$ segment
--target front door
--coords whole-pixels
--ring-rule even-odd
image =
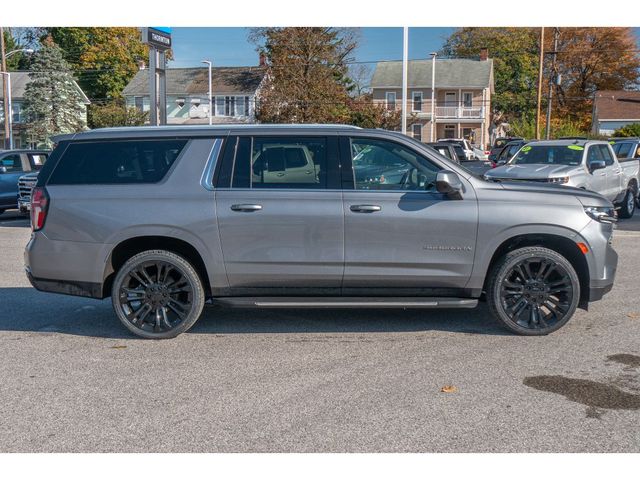
[[[345,175],[344,207],[345,217],[345,266],[343,293],[347,295],[369,294],[375,292],[384,295],[429,295],[465,286],[470,276],[473,264],[478,214],[477,202],[472,187],[467,184],[462,200],[451,199],[437,192],[435,184],[436,176],[441,167],[418,152],[395,141],[355,136],[342,141],[342,153],[351,156],[352,166],[347,166],[349,175]]]
[[[607,186],[607,168],[595,170],[590,173],[591,177],[590,186],[591,184],[591,190],[609,198]],[[587,154],[587,166],[594,161],[605,161],[601,150],[598,145],[592,145],[588,147]]]
[[[334,294],[339,291],[344,268],[344,215],[339,180],[337,139],[324,137],[257,136],[239,138],[236,145],[227,146],[235,149],[235,161],[232,169],[233,177],[230,188],[216,188],[216,203],[223,255],[229,286],[234,289],[260,289],[266,294],[273,294],[275,289],[286,287],[289,294],[296,288],[299,292],[313,294],[312,289],[334,289]]]

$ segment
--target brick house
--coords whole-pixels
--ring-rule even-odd
[[[251,67],[216,67],[212,68],[213,123],[251,123],[255,121],[255,112],[256,98],[265,75],[265,68],[260,66]],[[209,107],[208,90],[208,67],[196,67],[192,68],[172,68],[166,70],[167,102],[167,124],[207,124]],[[128,107],[135,107],[142,111],[150,111],[150,105],[148,69],[140,69],[122,92]]]
[[[598,135],[608,136],[613,134],[616,129],[635,123],[640,123],[640,91],[609,90],[605,91],[596,91],[594,99],[592,117],[592,133]]]
[[[407,101],[408,123],[408,134],[419,140],[427,142],[442,138],[465,138],[478,145],[487,145],[490,141],[489,136],[491,96],[494,92],[493,61],[487,57],[487,52],[483,51],[479,60],[469,59],[435,59],[435,116],[431,119],[432,60],[414,60],[408,62],[408,97]],[[371,83],[373,101],[390,109],[402,109],[402,61],[391,62],[379,62],[376,66]],[[434,135],[431,139],[431,124],[432,120],[434,125]]]

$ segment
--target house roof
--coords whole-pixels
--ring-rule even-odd
[[[15,100],[24,98],[25,89],[30,80],[30,72],[26,71],[16,71],[12,72],[9,72],[11,77],[11,88],[12,92],[11,98]],[[73,82],[75,86],[80,93],[85,104],[91,103],[75,80]],[[0,89],[0,98],[3,98],[3,89]],[[1,78],[5,79],[6,78],[3,74]]]
[[[265,74],[265,67],[214,67],[212,71],[212,86],[213,94],[252,93],[256,91]],[[208,67],[197,67],[195,68],[174,68],[166,70],[167,95],[208,95]],[[138,71],[123,91],[124,96],[143,96],[149,94],[149,73],[147,69]]]
[[[493,63],[491,59],[486,60],[460,59],[435,59],[435,82],[436,88],[490,88],[493,92]],[[402,62],[398,61],[378,62],[371,83],[371,88],[402,88]],[[432,81],[432,60],[413,60],[408,62],[408,88],[424,87],[430,88]]]
[[[597,91],[595,95],[594,104],[594,110],[598,120],[640,120],[640,91],[608,90],[604,91]]]

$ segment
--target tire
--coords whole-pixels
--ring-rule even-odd
[[[631,218],[635,211],[636,204],[636,200],[635,195],[633,189],[629,188],[626,192],[625,196],[621,204],[621,207],[619,213],[619,217],[625,219]]]
[[[576,271],[567,259],[555,251],[542,247],[524,247],[507,253],[495,263],[488,278],[486,296],[491,313],[503,326],[515,333],[532,336],[545,335],[557,330],[568,322],[577,308],[580,297],[580,283]]]
[[[114,311],[124,326],[137,336],[150,339],[166,339],[175,337],[191,328],[200,316],[204,306],[205,298],[202,280],[192,265],[180,255],[164,250],[149,250],[131,257],[119,270],[114,280],[111,297]]]

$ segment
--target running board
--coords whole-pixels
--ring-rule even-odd
[[[416,308],[421,309],[444,308],[475,308],[478,304],[478,299],[446,297],[219,297],[212,300],[212,304],[235,307],[276,308],[401,308]]]

